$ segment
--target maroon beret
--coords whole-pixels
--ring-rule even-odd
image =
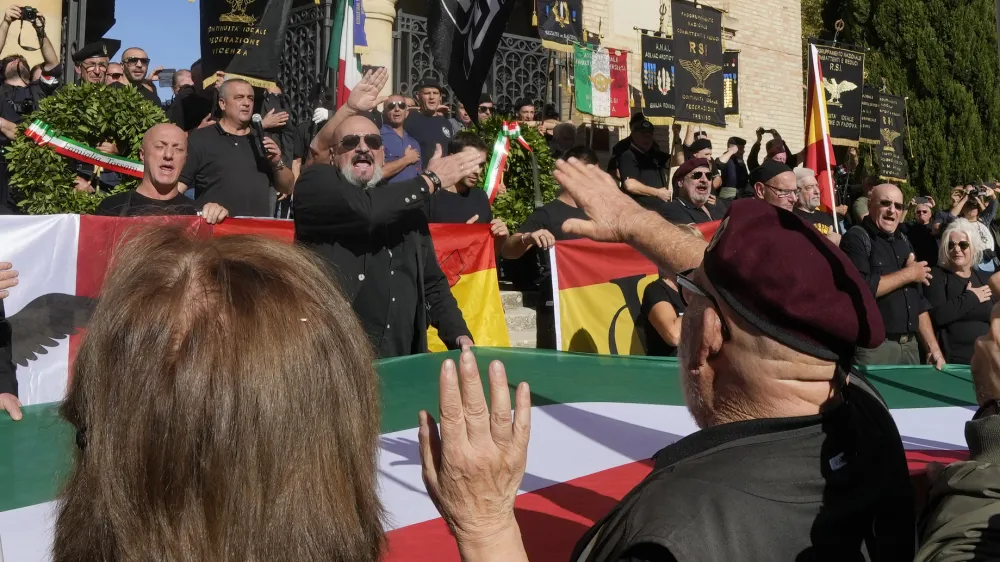
[[[703,265],[705,274],[725,302],[742,317],[773,339],[798,351],[823,359],[845,362],[852,358],[856,347],[875,348],[886,340],[883,322],[872,292],[848,257],[815,228],[792,213],[757,199],[735,200],[706,250]]]
[[[687,160],[676,169],[672,177],[671,185],[675,185],[687,175],[697,168],[702,167],[712,168],[708,159],[702,158],[695,158]]]

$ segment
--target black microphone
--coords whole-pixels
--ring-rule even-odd
[[[264,147],[263,142],[264,137],[263,118],[259,113],[253,114],[251,122],[255,133],[256,139],[254,145],[260,157],[266,160],[268,159],[267,151]]]

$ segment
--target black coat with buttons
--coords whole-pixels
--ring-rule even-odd
[[[293,202],[296,236],[297,241],[312,248],[332,266],[333,275],[352,304],[380,358],[427,352],[427,327],[435,326],[444,344],[454,349],[460,336],[471,336],[438,262],[423,209],[429,193],[424,178],[363,189],[348,182],[335,166],[318,164],[305,169],[296,183]],[[412,325],[401,326],[391,320],[402,317],[412,318]],[[393,285],[411,277],[416,280],[416,287]],[[390,278],[380,267],[391,263]],[[400,302],[390,295],[404,295]]]

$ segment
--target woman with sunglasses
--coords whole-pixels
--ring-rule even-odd
[[[988,333],[991,310],[997,299],[988,285],[990,275],[978,267],[984,250],[975,223],[959,217],[943,232],[939,255],[939,267],[933,268],[927,297],[932,306],[930,313],[938,339],[947,363],[960,364],[970,364],[976,339]]]

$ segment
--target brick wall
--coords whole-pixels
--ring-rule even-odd
[[[755,138],[755,131],[758,126],[777,129],[793,151],[801,150],[804,139],[804,97],[801,44],[800,0],[706,0],[704,4],[726,11],[723,23],[725,48],[740,50],[740,78],[739,93],[741,114],[739,120],[731,117],[726,128],[705,127],[710,133],[716,157],[725,151],[725,141],[731,136],[740,136],[748,141],[748,151]],[[633,51],[629,69],[631,86],[640,88],[640,58],[637,32],[632,27],[658,29],[660,0],[583,0],[583,21],[588,31],[596,33],[599,28],[603,37],[602,44],[608,47]],[[607,123],[619,134],[627,135],[624,119],[608,119]],[[569,115],[570,94],[564,90],[563,115]],[[576,123],[587,123],[591,119],[573,111]],[[670,32],[669,1],[664,19],[666,30]],[[665,130],[658,133],[658,138],[668,139],[669,133]]]

